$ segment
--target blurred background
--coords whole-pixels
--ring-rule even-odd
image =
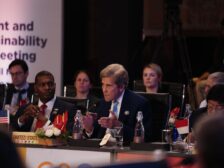
[[[210,67],[215,54],[223,52],[224,46],[219,45],[222,38],[222,20],[224,17],[224,1],[220,0],[156,0],[81,0],[75,1],[64,1],[64,46],[63,50],[64,58],[64,66],[63,70],[64,78],[64,85],[73,84],[73,76],[76,70],[81,69],[87,69],[91,71],[96,85],[100,85],[99,78],[99,73],[102,68],[111,63],[122,63],[127,69],[130,76],[130,88],[134,79],[141,79],[143,66],[151,61],[160,64],[164,72],[164,80],[176,82],[187,83],[189,78],[200,75]],[[179,41],[174,41],[179,37],[185,40]],[[181,44],[185,49],[181,55]]]

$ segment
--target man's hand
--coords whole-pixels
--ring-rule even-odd
[[[24,110],[24,111],[23,115],[19,118],[19,122],[24,123],[25,123],[27,119],[31,117],[32,119],[32,117],[36,117],[38,115],[39,111],[39,107],[36,106],[32,104],[28,105]]]
[[[39,112],[36,114],[37,121],[38,120],[42,121],[43,125],[44,124],[49,120],[45,117],[45,115]]]
[[[40,114],[40,109],[39,107],[32,104],[28,105],[24,110],[24,111],[23,115],[19,118],[19,122],[24,123],[26,122],[28,118],[32,118],[36,117],[36,118],[44,123],[46,123],[48,119],[41,113]]]
[[[117,118],[115,114],[113,113],[115,112],[110,111],[110,116],[108,117],[101,117],[98,121],[98,122],[101,126],[102,127],[107,128],[111,128],[109,129],[119,126],[123,125],[122,124]]]

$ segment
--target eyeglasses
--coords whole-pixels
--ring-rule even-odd
[[[224,109],[224,105],[222,104],[214,104],[208,103],[207,110],[210,111],[215,111],[219,110]]]

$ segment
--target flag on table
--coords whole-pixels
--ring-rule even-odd
[[[176,120],[175,123],[175,127],[176,127],[179,134],[185,134],[189,133],[189,120],[187,119],[179,119],[181,120]]]
[[[0,125],[1,123],[5,123],[9,124],[9,114],[8,110],[4,111],[5,110],[0,110]]]
[[[59,129],[63,132],[67,131],[66,130],[66,127],[68,119],[68,113],[66,110],[65,112],[61,114],[57,114],[57,116],[55,118],[53,123],[55,127]]]

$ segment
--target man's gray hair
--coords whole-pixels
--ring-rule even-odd
[[[224,72],[213,72],[215,73],[212,73],[207,77],[217,84],[224,84]]]
[[[118,85],[125,85],[127,87],[129,80],[129,78],[127,70],[120,64],[111,64],[109,65],[102,70],[101,69],[100,76],[101,79],[106,77],[110,77],[114,79],[115,83]]]

